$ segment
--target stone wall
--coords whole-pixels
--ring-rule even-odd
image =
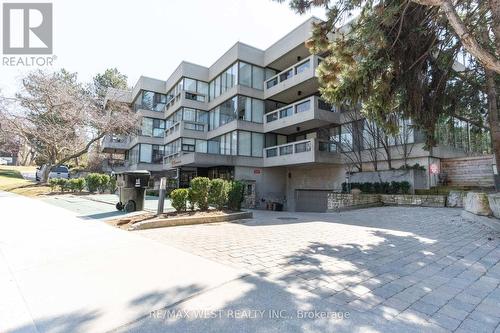
[[[351,209],[370,207],[384,205],[391,205],[396,206],[400,205],[407,206],[436,207],[445,207],[447,197],[444,195],[415,195],[372,194],[355,194],[333,193],[328,193],[328,212],[332,212]]]
[[[411,206],[434,207],[446,207],[446,195],[396,195],[388,194],[386,195],[380,195],[380,199],[384,205],[400,205]]]
[[[332,212],[349,209],[361,208],[368,207],[377,206],[381,205],[379,195],[375,194],[356,194],[334,193],[333,192],[328,194],[328,204],[327,211]]]

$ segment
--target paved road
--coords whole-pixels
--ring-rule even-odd
[[[78,219],[75,213],[38,200],[0,192],[0,332],[105,332],[137,319],[153,310],[167,306],[208,289],[217,287],[239,277],[241,273],[237,270],[142,237],[136,234],[117,229],[99,221]]]
[[[243,269],[253,274],[243,286],[232,283],[246,292],[218,305],[227,310],[240,307],[295,310],[302,308],[313,310],[350,312],[350,320],[290,320],[282,323],[286,331],[350,332],[355,331],[407,332],[412,331],[500,332],[500,235],[482,226],[464,221],[460,218],[460,209],[446,209],[395,207],[381,207],[333,214],[270,212],[254,211],[255,219],[237,223],[223,223],[216,225],[201,225],[138,231],[142,235],[238,269]],[[171,329],[207,328],[211,322],[216,331],[228,326],[237,329],[238,324],[229,320],[181,321],[169,321],[161,325],[149,319],[136,324],[138,328],[148,327],[160,332],[165,325]],[[194,309],[210,306],[208,294],[183,304],[183,308]],[[266,320],[262,332],[280,328]],[[213,290],[212,297],[224,297]]]
[[[3,213],[0,227],[0,332],[131,332],[491,332],[500,333],[500,236],[481,226],[462,221],[459,210],[385,207],[334,214],[271,212],[254,211],[255,218],[237,223],[223,223],[128,232],[112,228],[97,220],[76,218],[80,213],[0,192],[0,207]]]

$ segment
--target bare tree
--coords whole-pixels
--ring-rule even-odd
[[[365,118],[363,125],[363,132],[362,139],[363,147],[368,153],[368,157],[370,161],[373,166],[374,171],[378,171],[378,165],[380,153],[380,130],[376,123]]]
[[[395,140],[396,147],[403,160],[403,165],[406,167],[408,164],[408,160],[411,154],[414,147],[414,130],[410,120],[401,118],[399,120],[399,128],[398,133],[394,136]]]
[[[342,156],[344,165],[349,173],[357,171],[358,172],[363,171],[363,118],[359,110],[356,108],[342,114],[344,118],[338,144],[338,149]]]
[[[16,94],[14,99],[9,100],[9,105],[0,109],[0,119],[2,124],[8,124],[1,129],[5,134],[17,135],[26,140],[45,164],[41,181],[46,182],[50,171],[52,167],[63,164],[88,152],[90,147],[108,134],[129,134],[134,131],[138,123],[136,115],[126,103],[120,103],[108,102],[105,109],[100,104],[100,100],[93,96],[92,92],[77,80],[77,75],[63,70],[59,72],[34,71],[26,75],[22,82],[22,90]]]

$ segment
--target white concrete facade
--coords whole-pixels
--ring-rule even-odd
[[[339,190],[346,177],[345,159],[331,140],[331,127],[339,127],[348,121],[343,112],[324,103],[320,98],[316,69],[321,61],[321,56],[310,54],[304,43],[311,35],[312,23],[320,20],[312,17],[265,50],[261,50],[238,41],[213,64],[207,67],[183,61],[165,81],[145,77],[141,77],[131,91],[111,90],[107,98],[129,102],[146,120],[139,136],[118,140],[103,140],[103,151],[111,153],[125,153],[129,168],[145,168],[157,174],[176,178],[178,187],[181,181],[197,175],[222,176],[255,183],[256,208],[265,208],[269,202],[280,202],[289,210],[296,210],[296,200],[302,190],[326,191]],[[429,151],[423,149],[423,144],[415,132],[415,143],[407,160],[408,164],[418,163],[429,169],[430,163],[439,163],[440,158],[461,156],[465,153],[449,147],[439,146]],[[403,164],[400,151],[395,145],[392,149],[393,168]],[[372,168],[368,152],[363,152],[363,170]],[[429,174],[428,183],[430,187],[437,181]],[[381,158],[378,169],[387,167],[386,162]]]

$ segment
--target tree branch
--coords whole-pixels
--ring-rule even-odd
[[[458,15],[451,0],[411,0],[414,2],[421,5],[434,6],[439,6],[443,11],[458,37],[467,51],[472,55],[485,67],[500,74],[500,62],[495,55],[490,53],[480,45],[470,32],[468,31],[463,22]]]

